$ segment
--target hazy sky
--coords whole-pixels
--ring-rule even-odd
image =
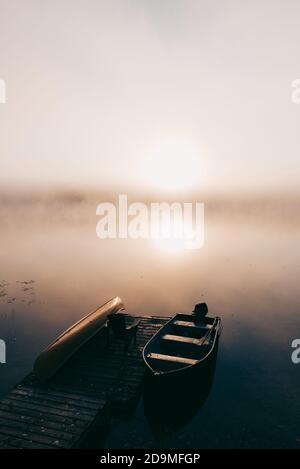
[[[300,106],[291,102],[291,81],[300,76],[299,46],[300,40],[300,5],[298,1],[166,0],[0,0],[0,77],[7,82],[7,104],[0,104],[0,184],[26,187],[63,185],[99,188],[120,185],[124,188],[139,184],[158,188],[190,185],[199,189],[297,188],[300,175]]]

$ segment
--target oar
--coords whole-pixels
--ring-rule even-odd
[[[200,346],[202,346],[204,344],[205,340],[208,340],[208,338],[212,333],[214,329],[215,324],[217,320],[217,318],[215,318],[213,324],[212,323],[212,328],[206,332],[206,334],[202,337],[202,341],[200,342]]]

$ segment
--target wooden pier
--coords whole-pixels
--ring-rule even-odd
[[[140,396],[145,369],[141,352],[147,341],[166,323],[169,318],[153,317],[139,317],[140,321],[135,342],[131,343],[124,354],[124,341],[114,338],[107,339],[106,327],[80,349],[54,377],[44,384],[37,384],[32,374],[28,376],[5,397],[0,402],[0,449],[10,448],[65,449],[81,446],[93,429],[99,431],[99,440],[104,437],[108,430],[111,416],[121,417],[134,411]],[[128,325],[138,318],[126,315]]]

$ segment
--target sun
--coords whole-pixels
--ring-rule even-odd
[[[144,160],[143,169],[143,179],[146,184],[165,190],[187,189],[193,186],[199,176],[200,171],[199,166],[199,156],[195,147],[192,143],[183,139],[178,139],[170,138],[160,142],[149,151]]]
[[[161,239],[153,240],[153,244],[159,249],[164,252],[168,254],[173,254],[181,252],[186,250],[186,244],[185,240],[181,239],[165,239],[159,238]]]

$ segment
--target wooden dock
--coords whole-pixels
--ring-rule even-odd
[[[134,411],[140,396],[145,369],[141,353],[144,346],[154,333],[166,323],[169,318],[153,317],[139,317],[140,321],[136,341],[131,343],[126,353],[124,353],[124,341],[112,337],[107,343],[107,330],[103,330],[81,348],[53,378],[43,385],[35,383],[34,376],[30,374],[6,396],[0,402],[0,449],[10,448],[65,449],[81,446],[93,429],[99,431],[99,441],[107,433],[112,415],[121,417]],[[128,325],[138,318],[126,315]]]

